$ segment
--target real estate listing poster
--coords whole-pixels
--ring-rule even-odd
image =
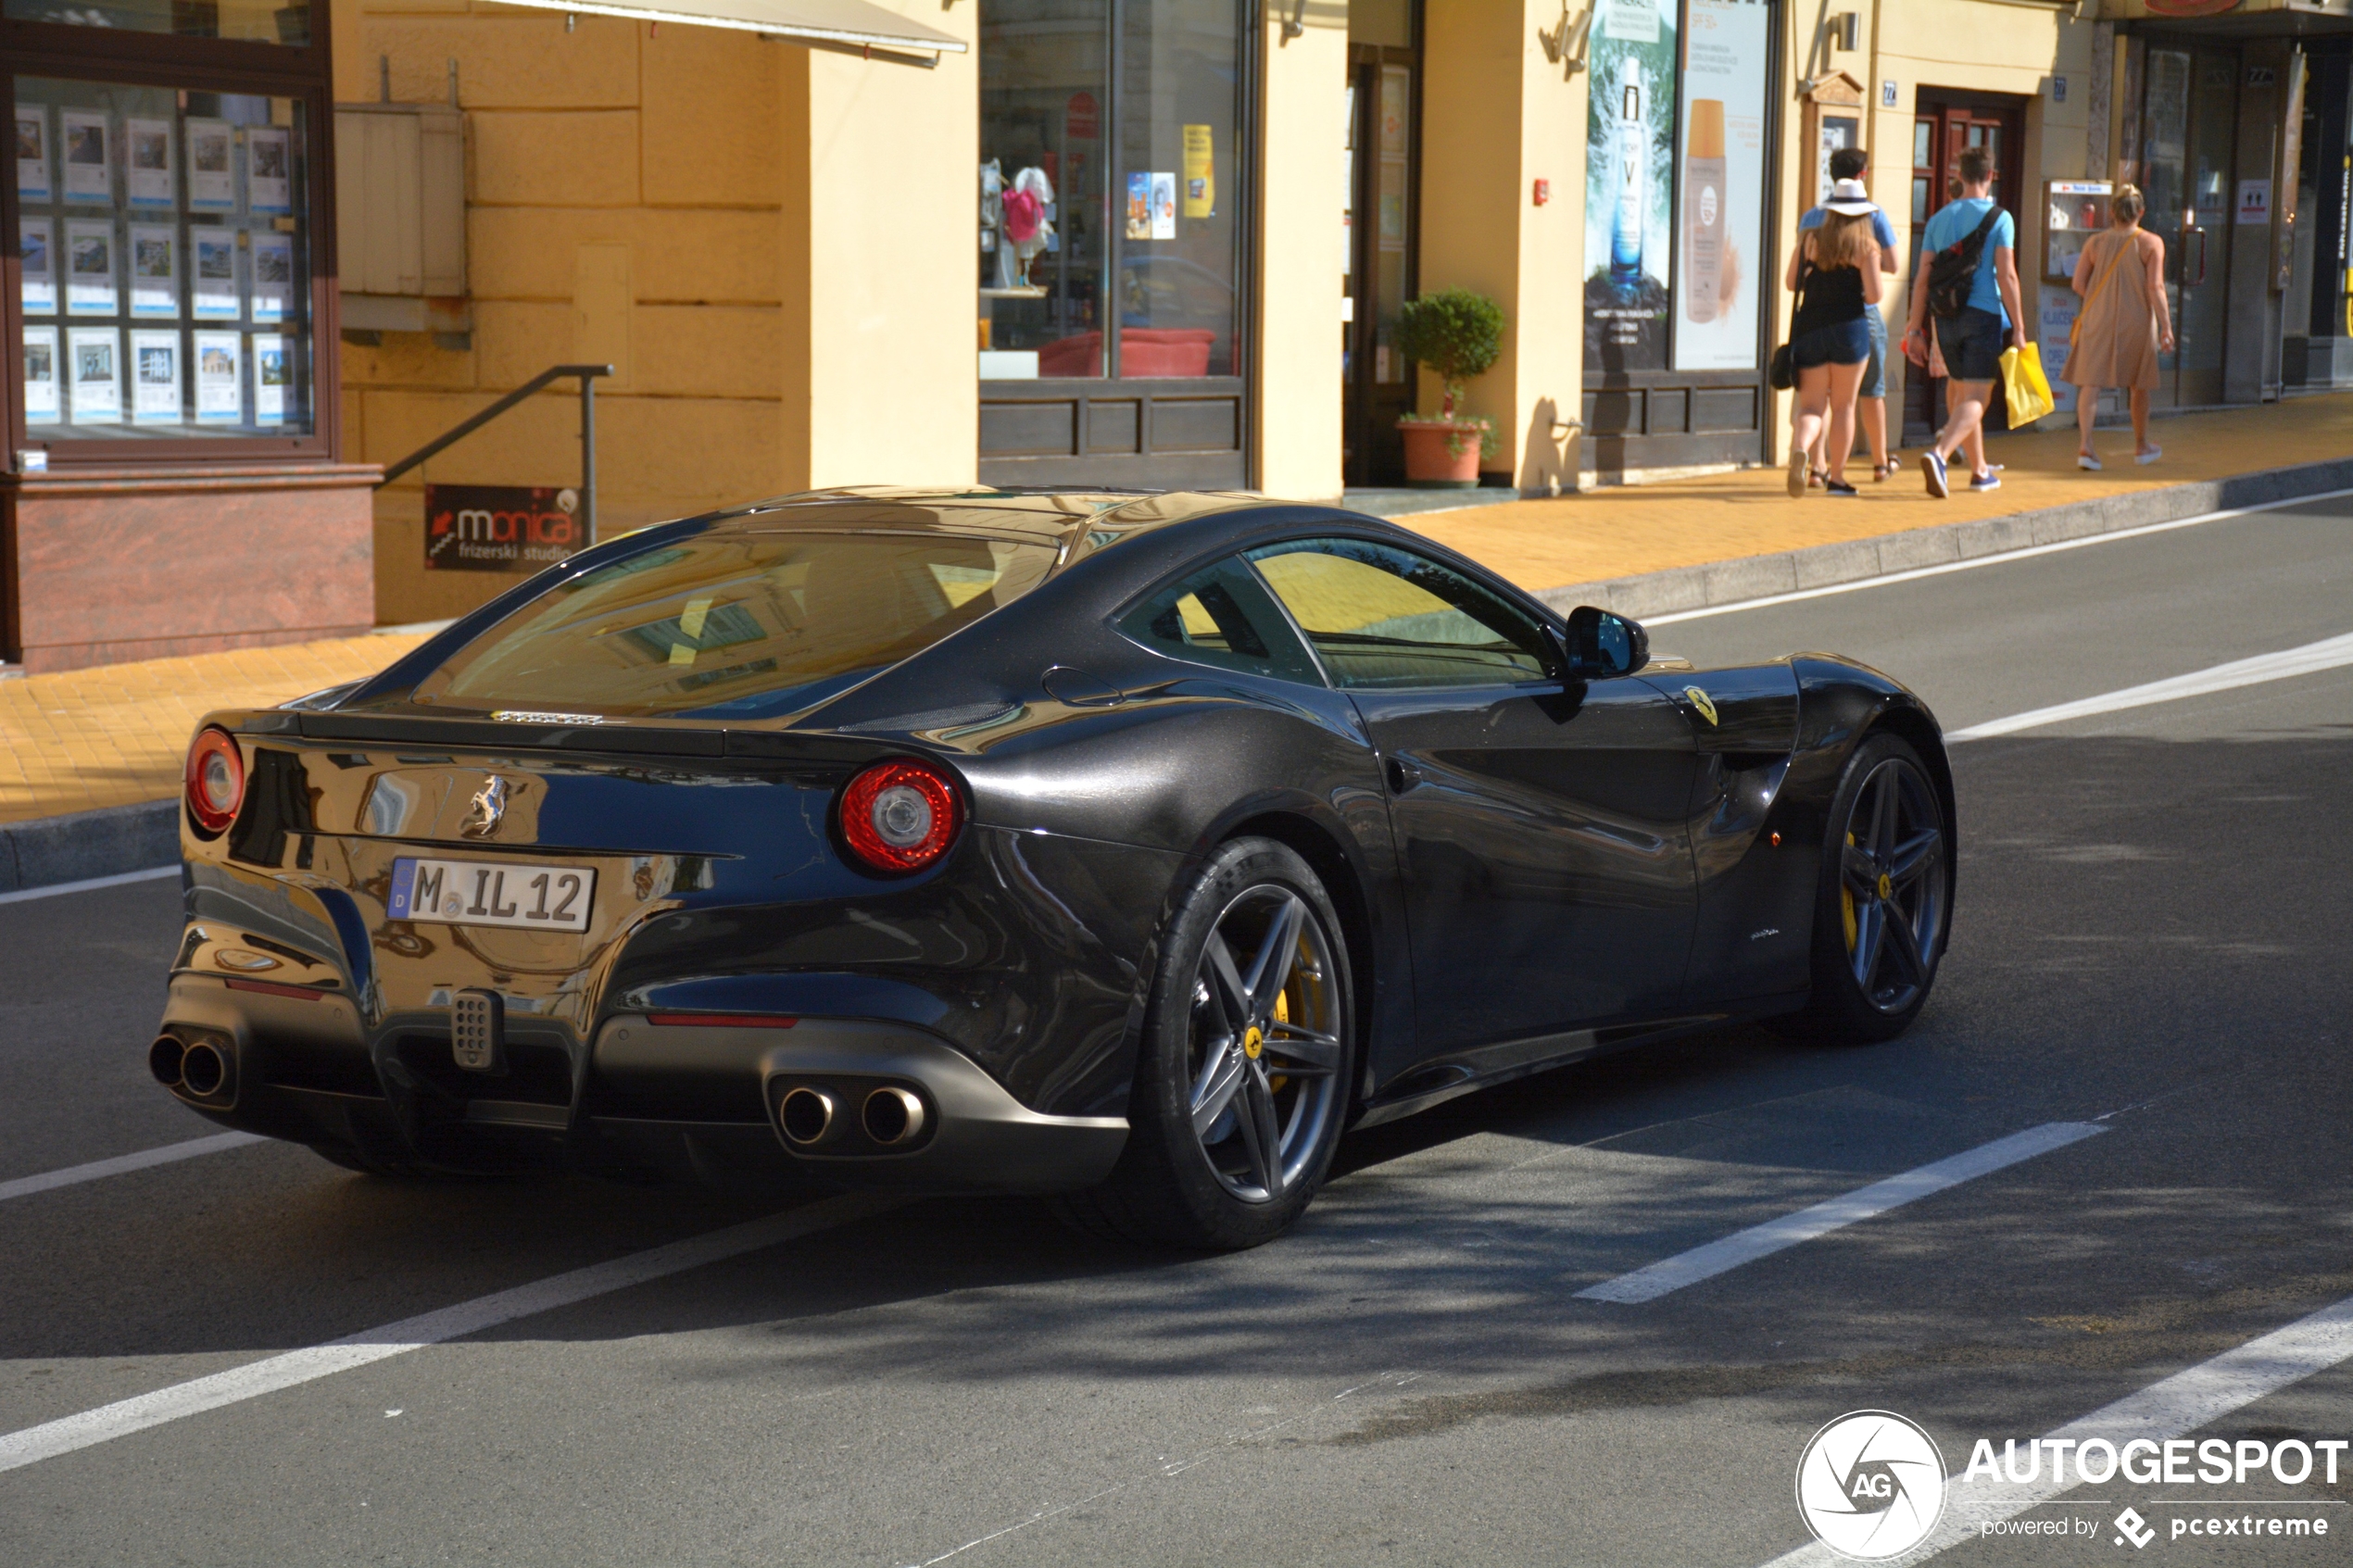
[[[15,112],[18,194],[20,200],[48,201],[54,198],[49,149],[49,115],[46,106],[19,106]]]
[[[20,295],[22,311],[28,315],[56,315],[58,307],[58,288],[53,224],[47,219],[19,220]]]
[[[114,225],[110,220],[69,220],[65,223],[67,314],[72,315],[113,316],[119,312]]]
[[[236,206],[233,165],[233,127],[224,120],[192,118],[184,122],[189,172],[189,207],[201,210],[232,211]]]
[[[279,334],[254,334],[250,340],[250,356],[254,370],[255,390],[255,424],[274,426],[284,423],[290,376],[286,338]]]
[[[76,327],[68,331],[68,358],[69,418],[73,424],[118,424],[121,422],[122,406],[120,385],[120,335],[118,329]]]
[[[180,313],[177,259],[180,240],[174,226],[132,224],[129,229],[131,313],[135,317],[176,320]]]
[[[1766,293],[1761,276],[1767,148],[1765,132],[1773,8],[1755,0],[1687,0],[1683,29],[1683,63],[1679,135],[1683,212],[1675,255],[1677,315],[1673,358],[1675,370],[1754,370],[1758,362],[1759,303]]]
[[[182,418],[180,333],[175,331],[134,331],[130,334],[132,385],[132,423],[178,423]]]
[[[1587,384],[1604,373],[1665,370],[1673,241],[1672,201],[1676,144],[1672,116],[1676,63],[1676,10],[1672,0],[1597,0],[1590,46],[1589,127],[1584,269]]]
[[[234,320],[243,313],[236,280],[236,235],[234,231],[191,227],[189,239],[194,259],[193,277],[193,315],[200,320]]]
[[[23,332],[24,416],[27,425],[56,424],[63,419],[58,361],[59,343],[58,329],[54,326],[27,326]]]
[[[61,110],[65,200],[112,204],[114,198],[113,171],[107,115],[103,111],[68,109]]]
[[[291,212],[288,132],[283,129],[251,128],[246,134],[248,175],[248,207],[255,213],[283,214]]]
[[[250,251],[253,278],[251,295],[251,319],[258,323],[275,323],[286,320],[292,307],[293,236],[256,232],[251,236]]]
[[[192,334],[196,420],[202,423],[241,423],[243,417],[242,383],[239,361],[241,340],[236,332],[197,332]]]
[[[124,132],[127,146],[127,181],[129,203],[134,207],[169,209],[176,207],[176,191],[171,150],[172,126],[167,119],[126,119]]]

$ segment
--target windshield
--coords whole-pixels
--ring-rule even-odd
[[[650,550],[557,586],[486,630],[418,686],[414,701],[475,709],[535,709],[621,715],[759,717],[810,706],[925,648],[1033,588],[1055,564],[1055,549],[1041,544],[945,534],[780,533],[710,535]]]

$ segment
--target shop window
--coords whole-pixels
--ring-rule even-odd
[[[307,116],[301,99],[18,76],[14,84],[22,414],[27,443],[309,435],[313,429]]]
[[[309,6],[302,0],[281,6],[272,0],[3,0],[0,12],[8,20],[53,23],[195,38],[214,38],[304,47],[310,43]]]
[[[1243,197],[1239,187],[1243,8],[1234,0],[982,0],[978,360],[984,381],[1051,377],[1197,378],[1239,374]]]

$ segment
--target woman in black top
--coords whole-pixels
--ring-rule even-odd
[[[1858,493],[1843,479],[1845,460],[1853,445],[1856,395],[1871,346],[1864,310],[1882,297],[1879,251],[1869,218],[1877,209],[1860,180],[1841,180],[1822,206],[1829,214],[1821,227],[1805,232],[1789,265],[1785,285],[1799,296],[1789,339],[1795,381],[1788,483],[1791,496],[1803,496],[1806,487],[1807,454],[1828,419],[1826,494],[1851,498]]]

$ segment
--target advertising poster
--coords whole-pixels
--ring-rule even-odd
[[[76,424],[120,424],[122,411],[120,360],[120,334],[115,328],[71,328],[68,333],[68,365],[70,421]]]
[[[64,192],[67,201],[88,201],[111,205],[114,199],[107,121],[105,112],[68,109],[61,111]]]
[[[576,492],[569,488],[427,484],[426,493],[425,567],[430,570],[534,572],[568,557],[580,546]]]
[[[194,209],[230,211],[235,207],[232,150],[232,127],[227,121],[192,118],[185,121],[189,174],[189,207]]]
[[[251,257],[253,272],[252,318],[257,323],[275,323],[286,320],[292,300],[292,236],[258,232],[251,235]]]
[[[59,341],[56,326],[27,326],[23,332],[24,416],[28,425],[58,423],[63,417],[58,359]]]
[[[1155,240],[1172,240],[1176,238],[1176,179],[1175,171],[1160,171],[1151,174],[1150,207],[1150,238]]]
[[[240,338],[238,333],[197,332],[193,334],[193,370],[195,392],[195,418],[200,423],[239,423],[243,418],[242,383],[239,365]]]
[[[1212,126],[1201,124],[1183,127],[1184,162],[1184,216],[1188,219],[1209,219],[1214,214],[1214,133]]]
[[[290,377],[286,338],[279,334],[254,334],[250,340],[250,354],[255,378],[255,423],[261,425],[283,424]]]
[[[179,423],[182,417],[180,334],[174,331],[134,331],[130,334],[132,396],[132,419],[133,423]]]
[[[1125,237],[1129,240],[1146,240],[1151,237],[1151,196],[1152,177],[1148,171],[1130,171],[1127,183]]]
[[[166,119],[126,119],[125,127],[128,195],[131,206],[170,209],[177,205],[171,154],[171,124]]]
[[[237,287],[235,234],[233,231],[191,229],[190,243],[194,257],[193,315],[201,320],[236,320],[241,315],[241,303]]]
[[[19,247],[21,283],[21,308],[27,315],[54,315],[58,311],[58,287],[53,226],[48,220],[19,220]]]
[[[178,319],[180,292],[177,273],[178,234],[172,226],[132,224],[129,230],[131,313],[135,317]]]
[[[114,316],[118,311],[114,228],[111,220],[68,220],[64,226],[68,315]]]
[[[1673,0],[1597,0],[1591,45],[1585,269],[1586,364],[1605,372],[1665,370],[1673,227],[1671,206],[1676,143],[1672,120],[1677,48]]]
[[[50,166],[48,109],[43,106],[19,107],[15,112],[18,194],[21,200],[49,201],[54,195]]]
[[[283,214],[291,212],[289,161],[289,133],[283,130],[255,128],[247,132],[248,204],[251,212]]]
[[[1674,295],[1680,314],[1674,336],[1674,370],[1754,370],[1757,363],[1760,305],[1768,281],[1756,275],[1762,246],[1766,164],[1765,124],[1772,8],[1757,0],[1689,0],[1683,22],[1682,113],[1678,117],[1683,198]]]

